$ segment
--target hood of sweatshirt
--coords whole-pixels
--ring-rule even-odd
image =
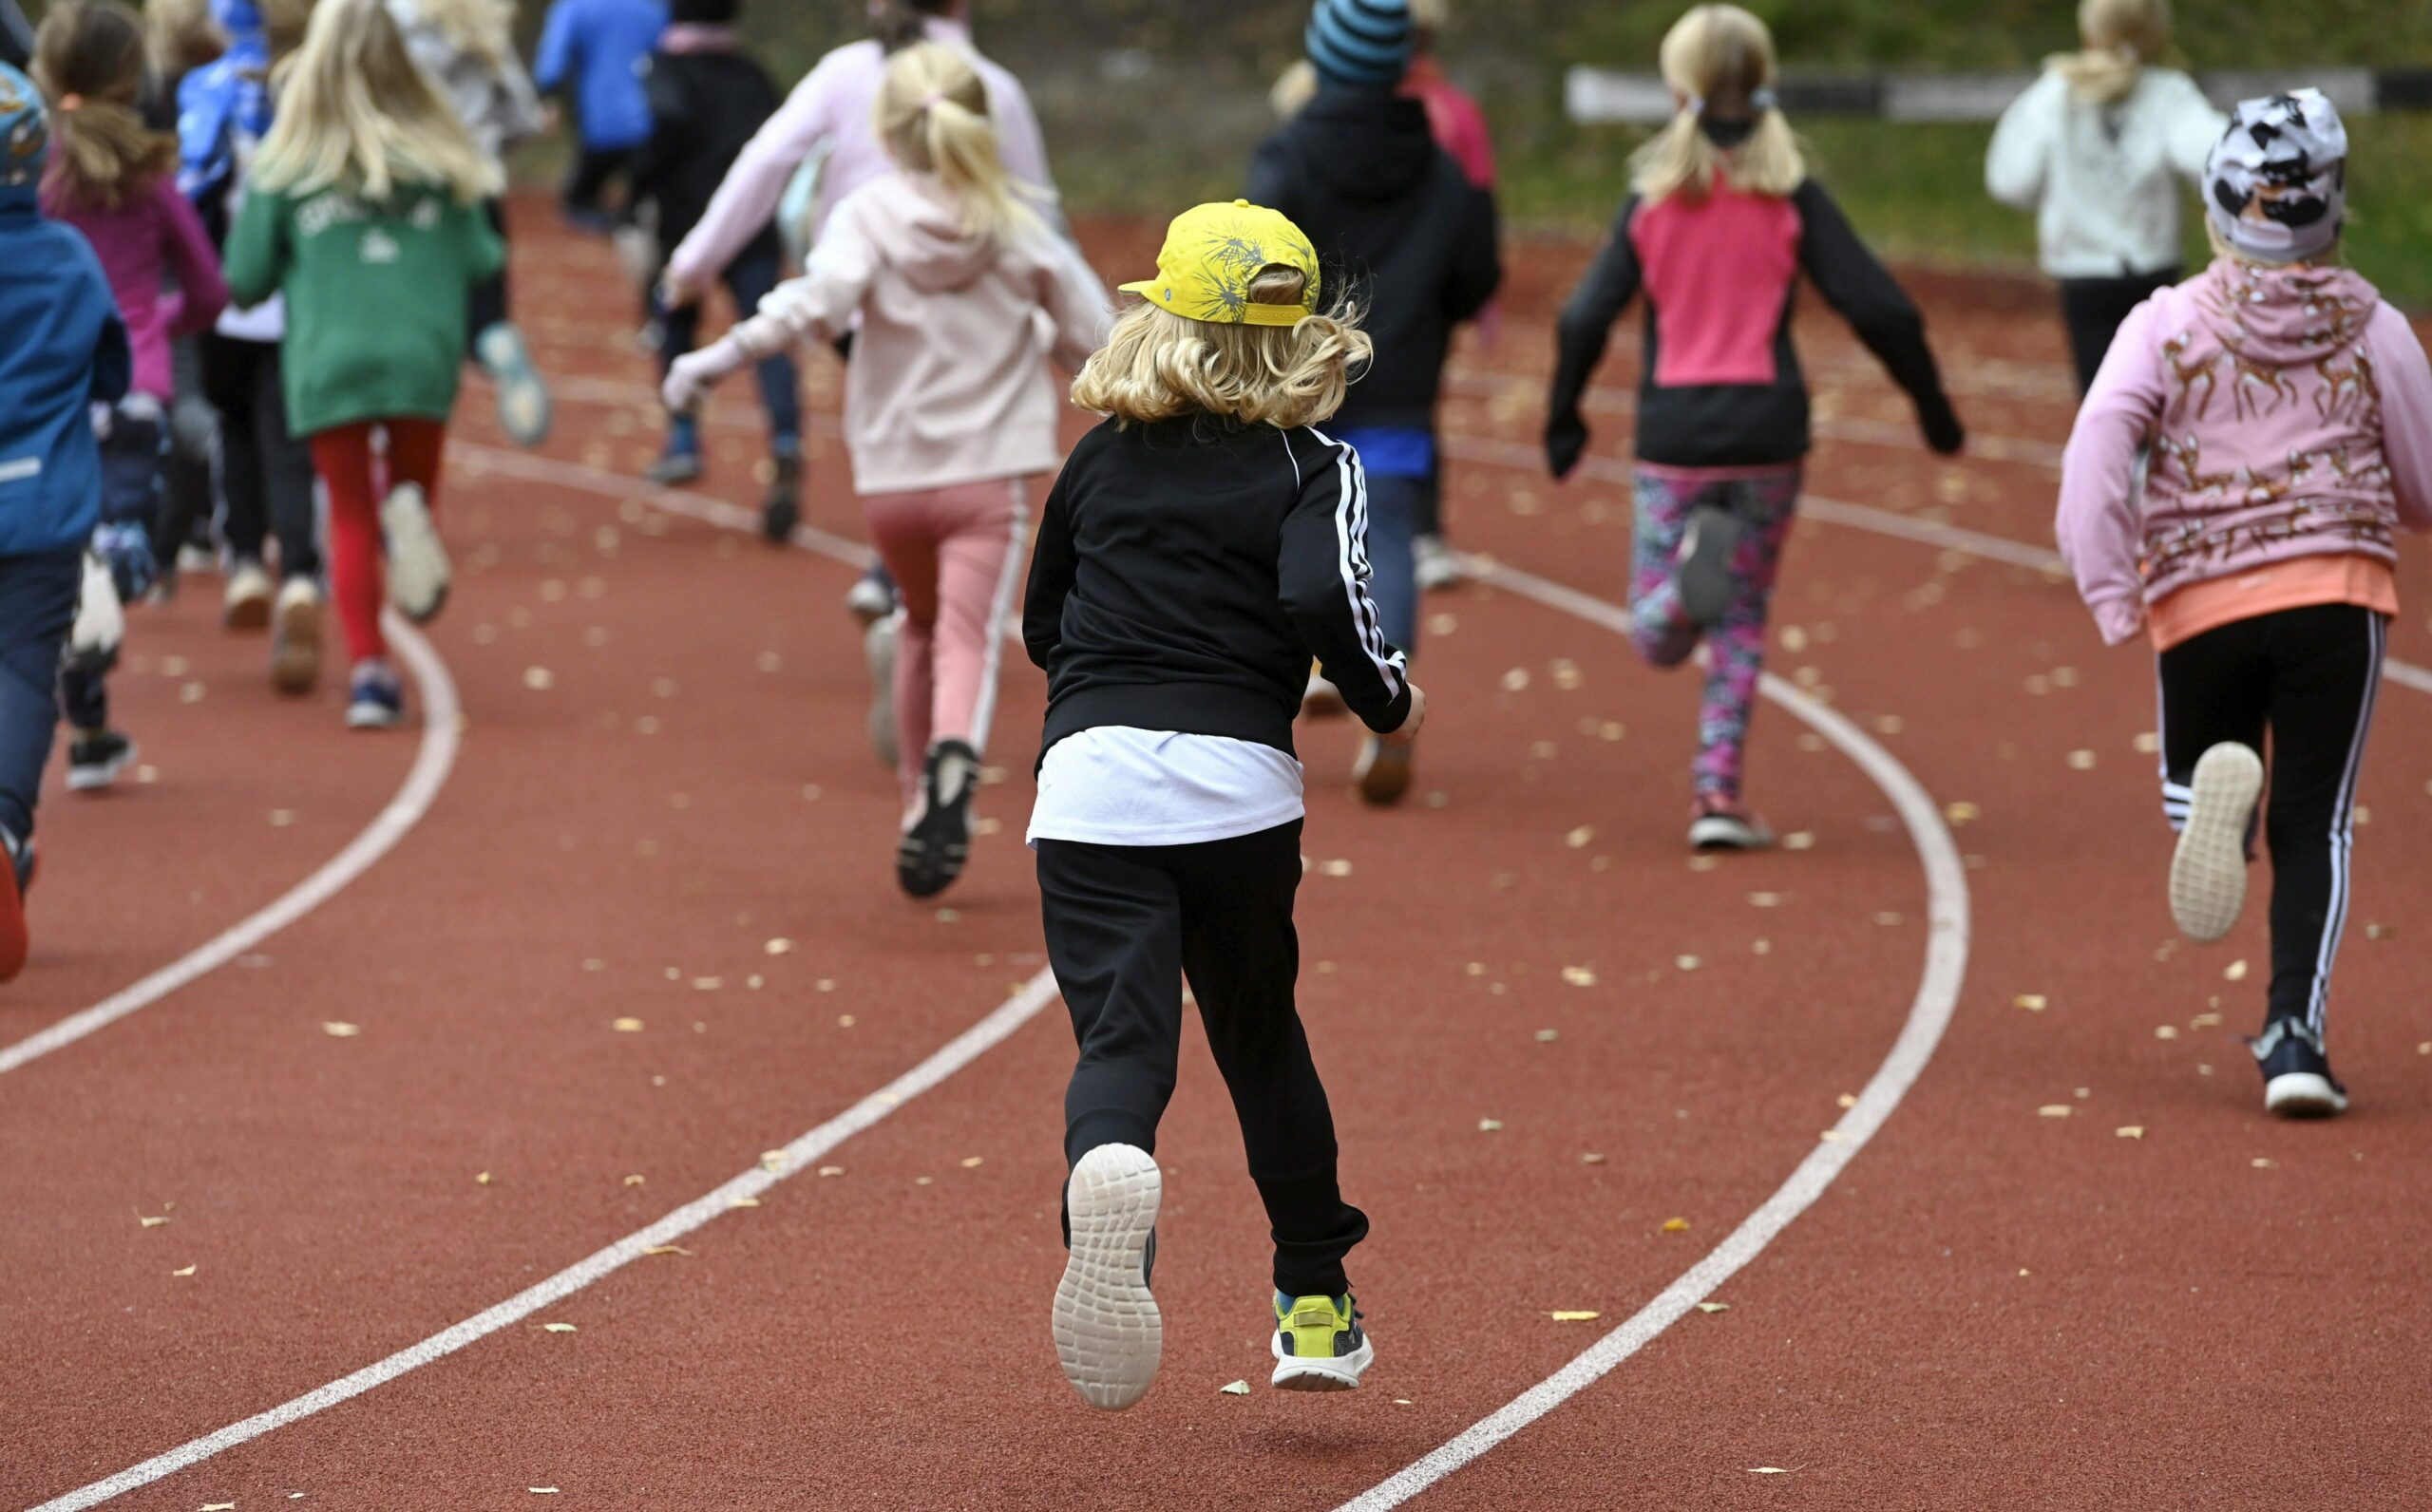
[[[1330,86],[1321,89],[1285,129],[1285,138],[1306,169],[1337,197],[1352,201],[1390,201],[1408,196],[1432,169],[1437,151],[1423,103],[1380,90]]]
[[[2220,257],[2194,283],[2198,318],[2228,350],[2246,361],[2273,369],[2311,364],[2346,349],[2358,339],[2381,298],[2374,287],[2360,275],[2345,268],[2256,266]]]
[[[998,260],[999,252],[991,238],[971,234],[963,227],[960,204],[934,175],[904,172],[872,186],[883,198],[885,214],[871,217],[870,232],[889,264],[923,293],[966,289]]]

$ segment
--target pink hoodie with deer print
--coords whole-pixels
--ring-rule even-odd
[[[2080,412],[2064,457],[2057,529],[2062,553],[2108,643],[2125,642],[2144,625],[2148,609],[2181,590],[2306,557],[2364,558],[2385,582],[2398,528],[2432,528],[2432,366],[2408,324],[2365,279],[2343,268],[2255,266],[2222,257],[2191,281],[2155,294],[2124,322]],[[2138,448],[2152,447],[2141,501],[2135,477]]]

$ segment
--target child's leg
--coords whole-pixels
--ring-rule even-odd
[[[154,557],[164,572],[169,570],[191,535],[196,521],[211,515],[214,471],[219,456],[219,417],[206,397],[200,338],[186,338],[172,345],[176,395],[170,408],[171,451],[165,478],[165,496],[153,537]]]
[[[940,491],[930,508],[940,539],[933,643],[930,743],[955,738],[984,753],[992,723],[1006,619],[1014,610],[1024,564],[1021,549],[1026,520],[1020,482],[1000,480]]]
[[[1700,631],[1682,607],[1673,582],[1674,566],[1692,504],[1702,487],[1640,468],[1634,475],[1634,518],[1630,592],[1631,640],[1642,655],[1656,667],[1672,667],[1685,659],[1696,647]]]
[[[1198,1002],[1208,1043],[1233,1098],[1252,1176],[1270,1217],[1275,1245],[1274,1285],[1284,1295],[1341,1296],[1348,1289],[1342,1258],[1368,1233],[1365,1216],[1342,1200],[1338,1181],[1336,1139],[1329,1107],[1294,1003],[1299,954],[1291,910],[1302,875],[1300,821],[1265,832],[1172,850],[1182,907],[1181,960]]]
[[[374,425],[361,422],[312,436],[311,454],[329,499],[332,595],[353,664],[386,658],[388,649],[380,623],[383,590],[379,508],[381,493],[375,485],[371,442]]]
[[[2387,627],[2381,615],[2361,607],[2332,604],[2273,614],[2269,697],[2272,757],[2266,833],[2272,861],[2271,933],[2273,964],[2268,1018],[2299,1017],[2319,1035],[2324,1030],[2328,988],[2348,910],[2353,815],[2357,784],[2375,705]]]
[[[1707,633],[1710,662],[1700,710],[1700,751],[1693,767],[1698,793],[1736,803],[1740,794],[1746,738],[1756,704],[1765,645],[1771,594],[1777,576],[1780,552],[1793,520],[1801,474],[1796,469],[1725,484],[1732,508],[1750,525],[1731,564],[1733,591],[1723,615]]]
[[[898,768],[904,794],[907,818],[918,803],[935,714],[935,644],[940,605],[940,544],[934,493],[925,491],[865,496],[862,502],[872,539],[899,589],[893,681]]]
[[[219,415],[221,478],[225,508],[220,531],[229,554],[237,562],[259,562],[263,558],[269,520],[261,423],[256,412],[255,399],[260,388],[256,373],[263,345],[208,333],[201,338],[206,399]]]
[[[81,546],[37,555],[0,558],[0,827],[17,843],[31,838],[43,772],[48,763],[59,716],[56,690],[63,652],[75,615],[83,576],[84,550]]]
[[[1407,652],[1415,652],[1417,629],[1417,596],[1415,539],[1427,481],[1423,478],[1367,475],[1367,544],[1371,576],[1369,587],[1387,641]]]
[[[252,373],[251,415],[258,452],[263,502],[270,528],[279,546],[281,580],[319,577],[321,568],[314,484],[316,470],[311,443],[292,433],[285,407],[280,350],[277,344],[246,344],[256,348]]]
[[[2194,767],[2206,752],[2222,744],[2243,745],[2261,756],[2270,707],[2270,618],[2266,616],[2232,622],[2161,652],[2157,657],[2158,762],[2164,816],[2175,831],[2184,830],[2193,804]]]
[[[790,356],[781,352],[759,363],[754,370],[768,420],[772,455],[782,459],[800,456],[801,448],[801,409],[797,370]],[[779,251],[773,246],[748,250],[728,268],[724,280],[735,304],[738,320],[750,318],[777,285],[782,272]]]
[[[1068,1168],[1098,1145],[1125,1143],[1153,1153],[1158,1125],[1176,1079],[1181,1012],[1182,904],[1166,848],[1107,846],[1042,839],[1036,845],[1046,950],[1074,1025],[1078,1055],[1066,1098]]]

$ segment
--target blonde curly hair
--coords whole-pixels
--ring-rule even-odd
[[[1128,426],[1201,414],[1287,429],[1325,421],[1340,408],[1349,387],[1373,356],[1373,341],[1359,327],[1360,312],[1347,303],[1329,313],[1308,315],[1290,327],[1201,322],[1144,301],[1118,317],[1106,346],[1090,358],[1072,387],[1073,403]],[[1276,263],[1260,270],[1248,286],[1252,303],[1295,306],[1302,301],[1305,278],[1299,269]]]

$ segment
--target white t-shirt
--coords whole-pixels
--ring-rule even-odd
[[[1201,843],[1254,834],[1303,817],[1303,767],[1288,753],[1255,741],[1116,727],[1097,727],[1065,737],[1050,748],[1039,770],[1037,797],[1027,837],[1031,842],[1045,839],[1110,845],[1159,846]]]

